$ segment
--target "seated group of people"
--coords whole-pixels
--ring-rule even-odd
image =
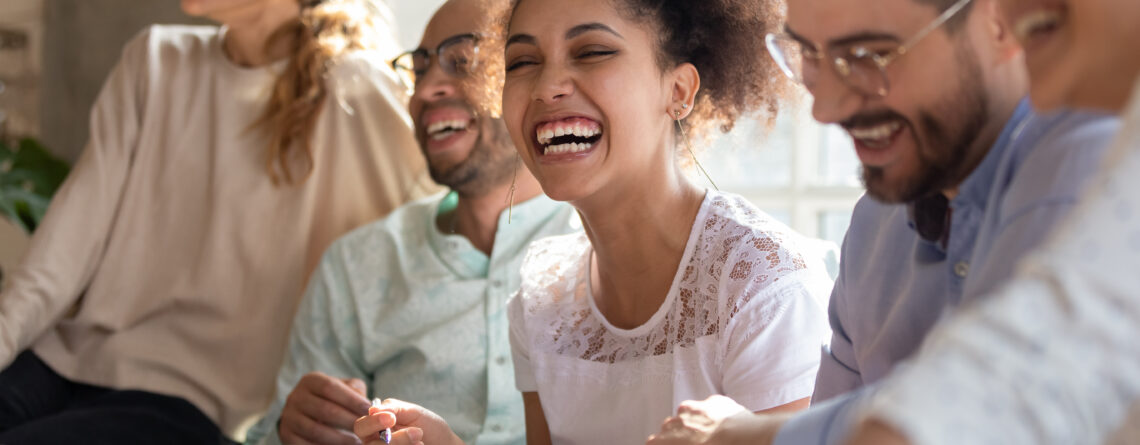
[[[1129,443],[1140,438],[1126,419],[1140,394],[1140,352],[1130,339],[1140,318],[1140,284],[1128,268],[1140,254],[1140,230],[1130,186],[1140,180],[1140,115],[1121,119],[1140,73],[1140,6],[1131,0],[547,0],[449,0],[433,16],[417,49],[396,56],[382,7],[367,0],[182,1],[186,12],[222,23],[221,27],[153,26],[129,43],[92,111],[92,139],[0,296],[0,443],[147,443],[652,444]],[[740,197],[689,178],[696,144],[746,118],[772,119],[794,99],[795,83],[809,91],[816,120],[843,127],[853,139],[867,193],[854,210],[834,282],[804,238]]]

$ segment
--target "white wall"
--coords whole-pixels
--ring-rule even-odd
[[[423,31],[431,17],[444,0],[387,0],[396,18],[397,24],[397,35],[403,48],[408,49],[414,48],[418,45]]]

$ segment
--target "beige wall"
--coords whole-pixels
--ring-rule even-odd
[[[152,23],[188,23],[193,21],[181,13],[178,0],[43,0],[44,30],[43,71],[41,86],[41,135],[46,145],[54,152],[71,161],[77,158],[88,138],[88,119],[90,108],[108,73],[118,59],[122,46],[141,29]]]

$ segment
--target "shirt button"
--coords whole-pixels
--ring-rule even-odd
[[[509,362],[505,356],[500,356],[495,359],[496,364],[501,365],[505,365]]]
[[[969,263],[962,261],[955,264],[954,268],[954,272],[957,276],[961,278],[965,278],[968,274],[969,270]]]
[[[492,425],[491,429],[492,431],[497,433],[502,431],[503,429],[504,428],[500,425],[496,424],[494,425]]]
[[[495,279],[497,280],[493,280],[491,283],[492,286],[498,288],[498,287],[502,287],[503,283],[501,280]]]

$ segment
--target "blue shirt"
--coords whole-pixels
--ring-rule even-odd
[[[514,206],[509,225],[507,212],[501,213],[491,257],[476,249],[464,236],[440,233],[435,222],[438,214],[452,210],[457,202],[454,194],[409,203],[382,220],[356,230],[335,242],[326,252],[311,281],[293,323],[286,359],[277,378],[277,395],[266,416],[248,433],[248,443],[279,443],[276,426],[287,396],[306,372],[319,371],[338,378],[359,378],[366,382],[370,397],[395,398],[417,403],[441,415],[464,442],[484,444],[525,444],[524,415],[520,393],[515,389],[505,302],[520,286],[519,268],[529,242],[538,238],[570,233],[582,227],[573,208],[541,196]]]
[[[1104,151],[1119,126],[1115,118],[1084,113],[1062,113],[1048,116],[1032,114],[1027,101],[1022,102],[980,165],[960,184],[958,196],[949,201],[948,233],[941,239],[928,239],[920,235],[915,218],[916,204],[884,204],[865,197],[857,204],[843,247],[841,268],[828,310],[834,337],[823,353],[813,401],[822,404],[792,419],[783,428],[775,442],[792,444],[827,443],[843,438],[850,421],[851,403],[867,391],[850,392],[878,381],[920,346],[927,333],[946,311],[990,290],[1012,275],[1014,264],[1040,243],[1076,202],[1083,184],[1099,167]],[[827,399],[849,394],[831,402]]]

